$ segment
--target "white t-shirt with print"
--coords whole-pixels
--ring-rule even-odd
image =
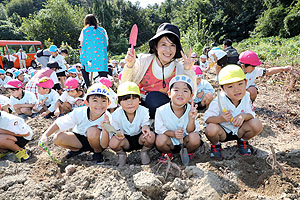
[[[208,61],[205,61],[204,63],[200,61],[200,66],[199,64],[201,71],[202,71],[206,70],[209,66],[209,65]]]
[[[104,119],[104,114],[96,120],[93,121],[89,119],[88,114],[88,109],[87,105],[82,107],[76,108],[71,112],[70,113],[55,120],[55,124],[59,127],[59,131],[62,132],[72,128],[73,132],[81,135],[86,136],[86,132],[89,127],[96,126],[101,130],[100,124]],[[111,114],[107,111],[105,111],[105,113],[108,117],[111,123]]]
[[[33,132],[29,125],[27,125],[23,119],[19,117],[12,114],[6,113],[8,112],[1,111],[0,118],[0,128],[6,130],[10,131],[17,135],[21,135],[19,136],[22,137],[22,135],[26,135],[29,131],[29,135],[24,137],[24,139],[29,140],[31,140],[33,135]]]
[[[112,115],[112,126],[117,130],[123,130],[124,132],[124,134],[132,136],[137,135],[141,132],[143,126],[146,125],[150,126],[149,115],[149,110],[145,107],[140,105],[136,111],[134,119],[131,124],[128,120],[124,110],[120,107],[113,112]]]
[[[55,90],[51,89],[50,93],[48,94],[43,95],[39,94],[37,95],[38,97],[38,102],[40,103],[42,101],[47,98],[47,100],[45,102],[45,106],[47,106],[49,111],[52,112],[56,111],[55,110],[55,105],[59,97],[58,91],[57,93]]]
[[[246,73],[245,75],[247,80],[247,84],[246,88],[249,88],[251,86],[256,86],[255,81],[257,77],[264,76],[266,72],[266,69],[257,67],[255,67],[255,69],[250,73]]]
[[[57,72],[57,73],[66,71],[66,65],[65,67],[66,62],[64,58],[64,57],[59,54],[55,57],[55,58],[51,55],[49,59],[49,62],[57,62],[58,64],[62,69],[59,69]]]
[[[186,103],[187,107],[185,112],[179,119],[171,109],[171,105],[172,104],[168,103],[161,106],[156,110],[155,119],[155,124],[154,122],[155,128],[155,132],[158,134],[163,134],[167,131],[176,131],[179,127],[184,128],[184,135],[187,136],[188,134],[186,130],[189,120],[189,119],[188,115],[191,108],[191,104],[187,104]],[[196,118],[195,120],[195,130],[192,132],[196,132],[200,135],[200,125]],[[180,141],[174,137],[171,137],[171,142],[172,140],[173,145],[179,145]]]
[[[218,102],[218,97],[215,98],[210,104],[208,109],[204,114],[203,118],[204,122],[210,117],[217,116],[219,116],[224,108],[228,111],[230,111],[233,117],[233,118],[242,113],[246,113],[251,114],[255,119],[255,115],[254,108],[252,102],[250,98],[250,95],[247,91],[245,95],[242,99],[240,103],[236,108],[235,106],[231,101],[225,94],[224,92],[220,92],[220,95],[222,108],[220,109]],[[235,135],[239,134],[238,133],[239,127],[235,127],[230,121],[228,122],[223,122],[219,124],[225,129],[225,131],[228,133],[232,132]]]
[[[23,90],[24,94],[24,96],[20,99],[18,99],[12,96],[10,96],[10,104],[11,108],[15,113],[14,107],[13,109],[13,105],[18,104],[37,104],[38,102],[36,97],[35,94],[26,90]]]

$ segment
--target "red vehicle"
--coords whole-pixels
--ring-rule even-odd
[[[0,40],[0,64],[1,68],[12,68],[10,67],[20,68],[19,59],[17,55],[15,55],[19,52],[19,48],[20,49],[24,50],[22,51],[27,54],[26,63],[26,67],[27,67],[31,66],[35,68],[37,65],[35,61],[35,56],[37,51],[44,48],[40,41],[30,41],[10,40]],[[13,57],[10,56],[15,56]]]

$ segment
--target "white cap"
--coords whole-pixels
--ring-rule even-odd
[[[205,55],[201,55],[200,58],[207,59],[207,56]]]

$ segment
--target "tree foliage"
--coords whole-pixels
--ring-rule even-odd
[[[24,18],[22,25],[22,29],[27,36],[28,39],[35,40],[45,41],[49,38],[57,45],[61,44],[63,41],[70,44],[74,47],[78,45],[78,39],[80,32],[83,27],[83,19],[86,14],[83,9],[79,6],[72,6],[65,0],[49,0],[43,9],[41,9],[38,13],[30,14],[28,18]]]

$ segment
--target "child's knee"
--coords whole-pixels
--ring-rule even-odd
[[[189,133],[188,138],[189,136],[189,144],[193,146],[201,145],[200,144],[200,139],[201,139],[199,134],[195,132],[191,132],[193,133]]]
[[[219,125],[213,123],[209,123],[205,129],[205,133],[208,138],[211,138],[217,136],[220,129]]]
[[[155,142],[156,137],[154,133],[152,131],[150,134],[150,137],[146,137],[145,140],[146,143],[150,144],[154,144]]]
[[[160,134],[156,136],[156,138],[155,142],[157,147],[160,147],[165,146],[169,138],[169,137],[163,134]]]
[[[120,147],[121,141],[119,141],[119,140],[114,137],[116,136],[113,136],[111,140],[109,142],[109,147],[113,150],[118,150]]]
[[[64,132],[60,132],[56,134],[55,134],[53,138],[53,140],[54,144],[58,145],[62,143],[61,141],[64,141],[65,135],[65,133]]]
[[[95,140],[99,138],[100,136],[100,129],[99,129],[96,127],[89,127],[87,130],[86,135],[89,141],[90,140]]]
[[[212,93],[208,93],[204,96],[206,97],[208,101],[212,101],[213,99],[213,94]]]
[[[258,119],[254,118],[256,119],[251,119],[250,121],[251,125],[250,123],[252,129],[255,134],[256,135],[260,133],[263,129],[262,122]]]

